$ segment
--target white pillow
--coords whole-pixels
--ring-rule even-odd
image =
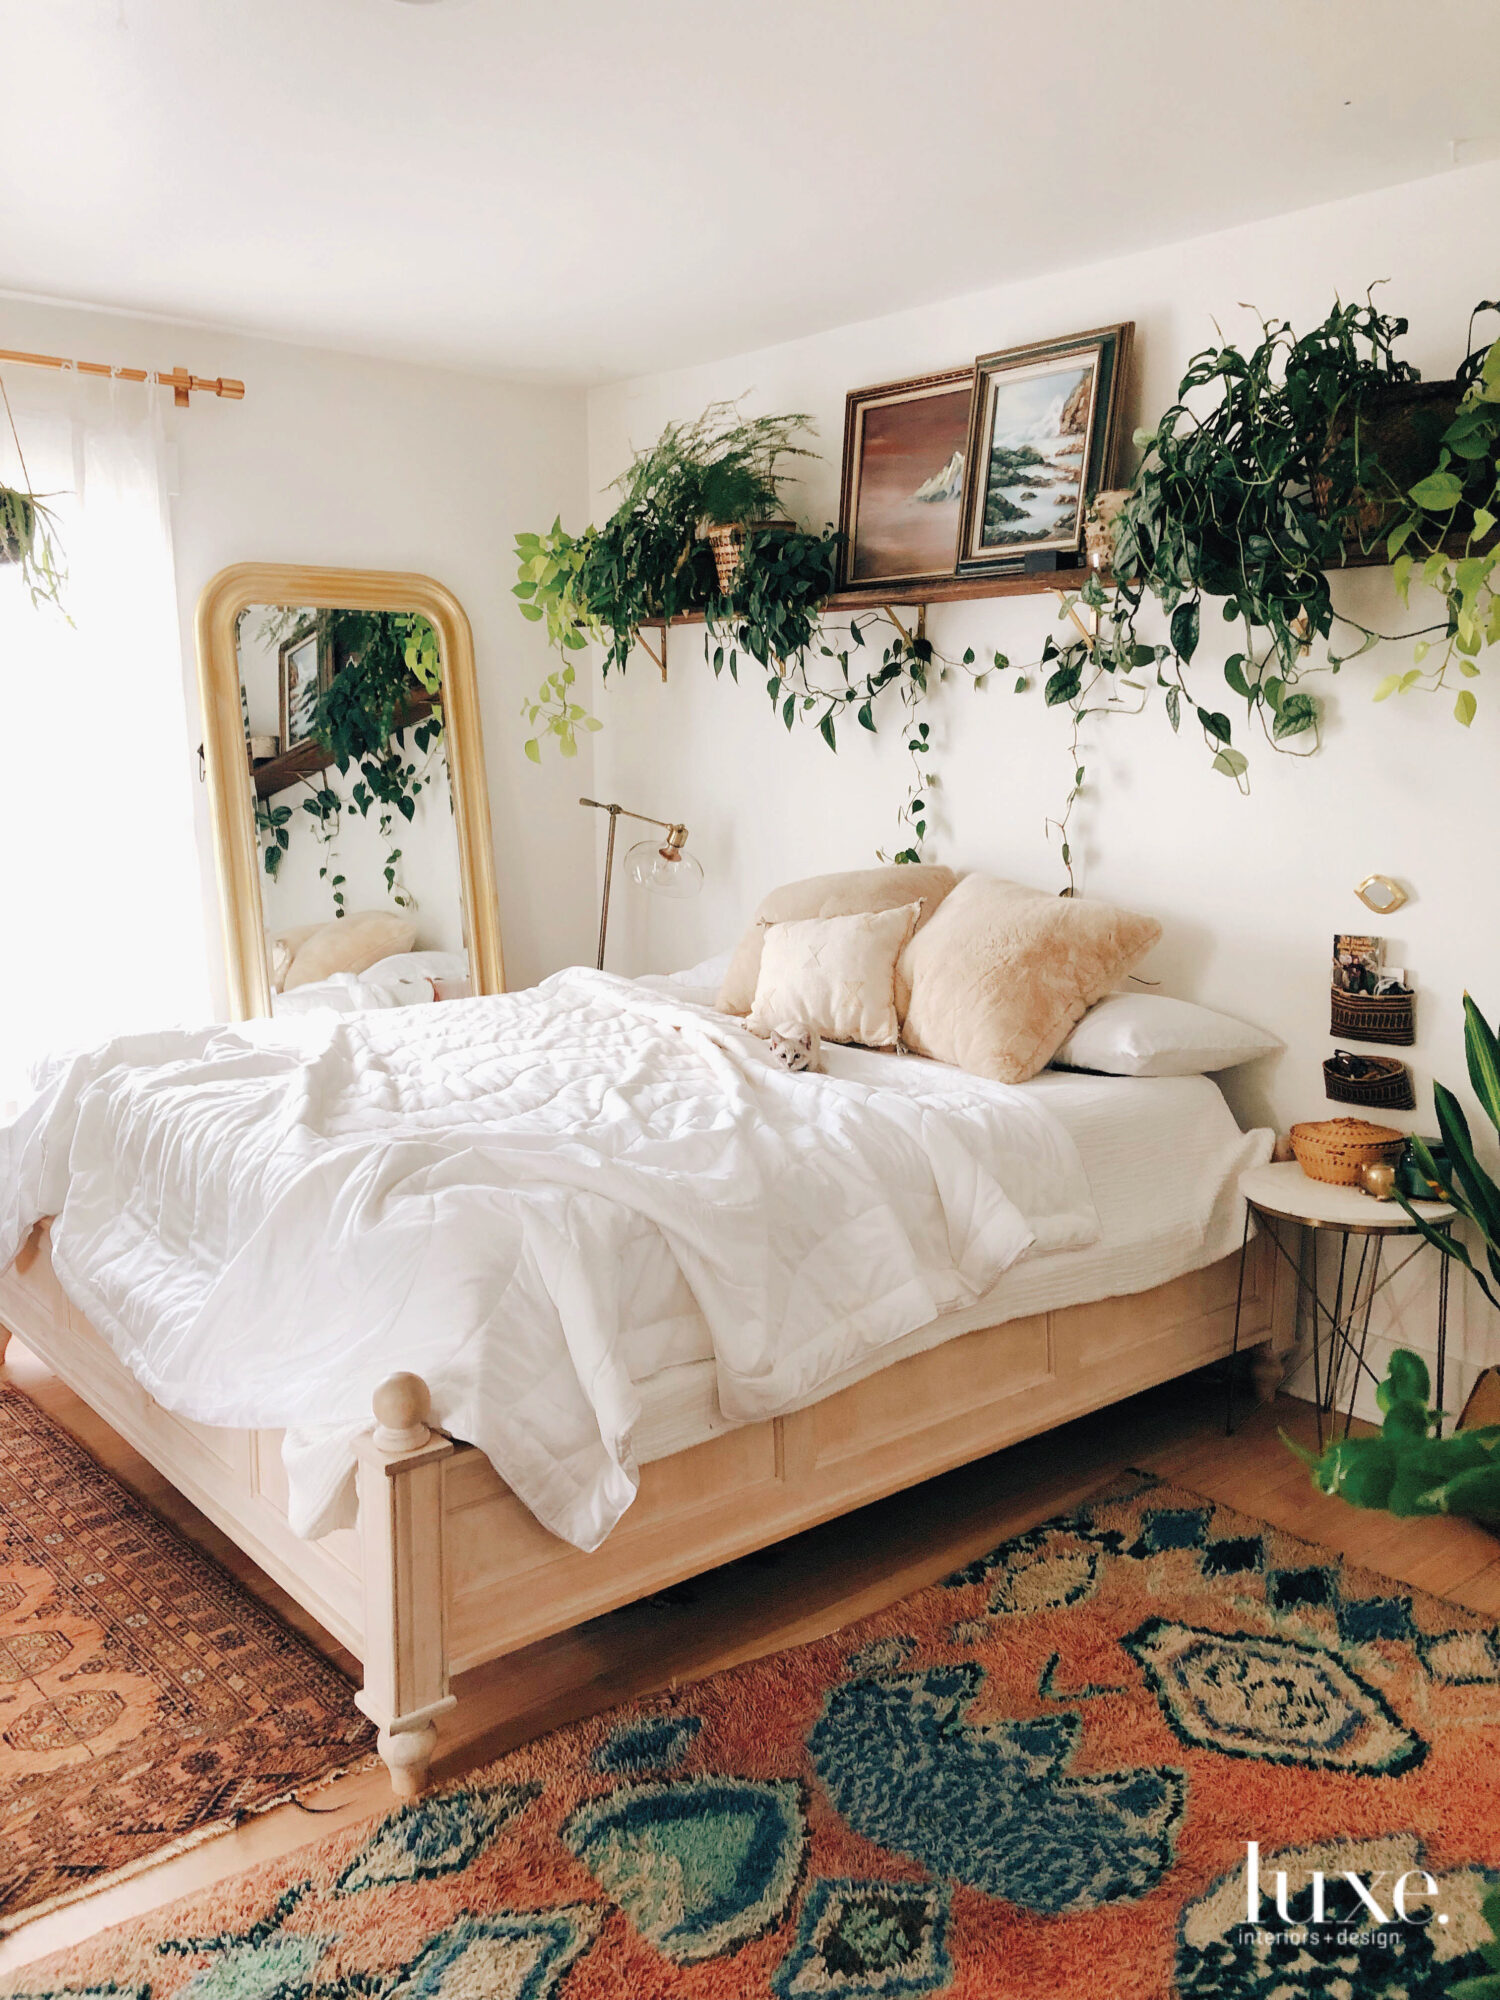
[[[1246,1023],[1183,1000],[1148,994],[1116,993],[1106,996],[1085,1013],[1053,1059],[1054,1067],[1086,1069],[1113,1075],[1168,1077],[1208,1073],[1234,1067],[1282,1049],[1281,1040]]]
[[[896,964],[922,911],[920,901],[882,911],[766,924],[753,1004],[746,1025],[753,1032],[766,1037],[790,1022],[814,1029],[826,1041],[890,1048],[899,1042],[901,1027],[896,998]]]
[[[379,960],[359,975],[364,985],[396,996],[396,1004],[404,1005],[469,997],[471,988],[467,955],[462,952],[428,950],[395,954]]]
[[[406,917],[392,911],[367,911],[353,913],[314,928],[296,948],[290,969],[285,976],[283,990],[289,992],[341,972],[357,975],[385,957],[410,952],[416,940],[416,925]]]

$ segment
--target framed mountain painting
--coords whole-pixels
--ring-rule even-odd
[[[1115,483],[1123,396],[1134,324],[1123,324],[982,356],[976,360],[966,447],[966,473],[958,570],[968,574],[1043,566],[1036,557],[1057,561],[1081,549],[1085,506],[1095,491]]]
[[[957,565],[967,431],[969,426],[973,370],[967,367],[852,391],[847,398],[840,519],[844,542],[840,586],[846,590],[878,590],[899,584],[908,588],[954,577]]]

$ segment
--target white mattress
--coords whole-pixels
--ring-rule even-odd
[[[1240,1173],[1269,1159],[1273,1136],[1267,1129],[1242,1133],[1216,1084],[1207,1078],[1118,1078],[1049,1070],[1026,1085],[1066,1127],[1082,1156],[1102,1229],[1097,1244],[1025,1258],[1005,1272],[997,1285],[971,1308],[942,1316],[823,1385],[815,1402],[895,1362],[972,1330],[1100,1299],[1148,1290],[1225,1257],[1240,1247],[1244,1211],[1237,1186]],[[670,1346],[672,1361],[635,1378],[643,1412],[633,1437],[640,1464],[680,1452],[734,1427],[718,1407],[715,1366],[707,1328],[678,1320]],[[934,1066],[922,1058],[825,1049],[828,1067],[853,1074],[872,1062],[898,1072],[911,1064],[930,1077]]]

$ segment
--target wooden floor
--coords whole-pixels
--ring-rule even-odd
[[[619,1611],[466,1676],[456,1684],[461,1704],[441,1743],[436,1778],[449,1779],[548,1729],[654,1689],[822,1635],[941,1577],[1006,1537],[1077,1501],[1127,1465],[1155,1471],[1411,1584],[1500,1616],[1500,1541],[1466,1521],[1404,1522],[1318,1496],[1276,1431],[1313,1438],[1312,1407],[1283,1398],[1272,1408],[1245,1411],[1235,1437],[1224,1438],[1222,1377],[1211,1371],[1146,1394],[816,1529],[648,1602]],[[379,1766],[350,1775],[316,1795],[317,1816],[288,1804],[100,1894],[24,1926],[0,1945],[3,1972],[389,1807],[389,1782]],[[351,1672],[355,1664],[236,1549],[15,1341],[5,1371],[141,1497],[224,1563]]]

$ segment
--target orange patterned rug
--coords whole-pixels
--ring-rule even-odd
[[[350,1685],[331,1665],[131,1496],[19,1390],[0,1384],[0,1929],[230,1823],[360,1760],[373,1734],[352,1706]]]
[[[932,1993],[992,2000],[1432,2000],[1482,1966],[1480,1901],[1500,1859],[1500,1639],[1486,1622],[1187,1492],[1135,1475],[1111,1495],[1015,1539],[952,1578],[855,1627],[541,1739],[468,1781],[15,1976],[5,1993],[166,2000],[901,2000]]]

